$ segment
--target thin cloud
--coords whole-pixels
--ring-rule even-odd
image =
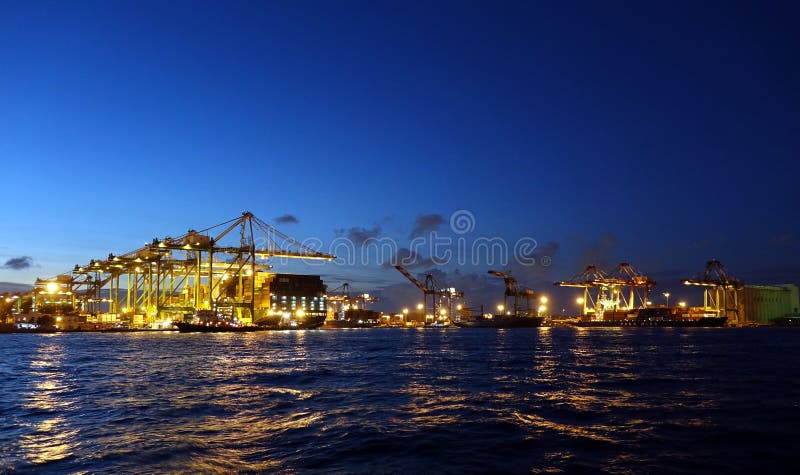
[[[343,228],[334,230],[337,237],[344,236],[356,246],[361,246],[369,239],[377,238],[381,233],[382,229],[379,225],[372,228],[358,227],[352,227],[346,230]]]
[[[603,269],[608,268],[611,264],[611,260],[612,254],[616,247],[617,239],[615,235],[603,235],[596,242],[584,247],[580,252],[579,257],[579,264],[583,267],[590,265],[595,265]]]
[[[791,234],[781,234],[779,235],[774,235],[770,237],[769,241],[769,245],[776,247],[784,247],[789,245],[793,243],[793,238]]]
[[[275,222],[281,224],[297,224],[299,223],[299,219],[295,216],[291,214],[285,214],[281,216],[276,218],[275,217]]]
[[[410,236],[412,238],[423,235],[423,234],[436,231],[445,221],[444,217],[439,214],[427,214],[418,216],[415,220],[415,224]]]
[[[389,268],[398,265],[411,269],[429,268],[435,266],[434,261],[430,258],[425,257],[415,251],[405,248],[399,248],[395,254],[391,258],[388,262],[384,263],[384,267]]]
[[[29,256],[21,256],[8,259],[2,267],[3,269],[18,270],[23,270],[34,266],[33,259]]]

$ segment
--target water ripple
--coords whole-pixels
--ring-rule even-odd
[[[137,334],[0,335],[0,471],[48,473],[171,473],[226,472],[437,473],[666,472],[781,472],[800,463],[793,441],[800,435],[799,339],[795,329],[665,329],[623,330],[521,329],[517,330],[407,330],[270,332],[247,334],[188,335],[175,333]]]

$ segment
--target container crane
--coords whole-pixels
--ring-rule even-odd
[[[536,296],[535,292],[529,288],[521,287],[516,279],[507,273],[489,269],[488,273],[503,279],[505,287],[504,292],[504,309],[508,311],[509,307],[508,303],[509,298],[513,297],[513,315],[517,316],[521,313],[526,315],[530,313],[531,309],[530,303],[531,299],[535,300]],[[524,307],[519,306],[524,300]]]
[[[713,259],[707,262],[704,274],[683,281],[685,285],[694,286],[700,286],[704,288],[704,309],[713,311],[719,316],[728,317],[728,322],[738,323],[739,319],[738,291],[742,286],[741,281],[737,278],[729,275],[720,261]]]
[[[583,289],[583,295],[578,301],[582,308],[582,316],[602,310],[601,303],[609,300],[608,276],[600,269],[596,266],[590,265],[582,272],[565,281],[554,282],[554,285],[562,287],[574,287]]]
[[[618,265],[610,274],[610,279],[619,284],[619,288],[615,288],[619,297],[621,310],[632,310],[638,308],[646,308],[648,305],[650,290],[656,286],[656,282],[649,277],[642,274],[630,264],[623,262]],[[624,289],[628,288],[627,295]]]
[[[425,315],[427,320],[429,314],[434,320],[439,316],[443,306],[446,310],[448,319],[453,316],[453,300],[463,298],[463,292],[458,291],[452,287],[448,288],[442,286],[437,283],[432,274],[426,274],[424,284],[417,279],[412,275],[402,266],[397,265],[393,266],[423,293]]]
[[[345,283],[334,289],[327,294],[326,301],[334,303],[334,312],[337,319],[345,319],[345,312],[349,310],[366,310],[368,303],[379,302],[378,298],[362,291],[354,292],[349,283]]]

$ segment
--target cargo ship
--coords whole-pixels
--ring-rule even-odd
[[[463,317],[457,321],[451,322],[456,326],[463,328],[528,328],[541,326],[545,317],[536,316],[514,315],[494,315],[488,314],[486,315],[479,315],[468,317]]]
[[[579,327],[721,327],[728,321],[726,316],[709,316],[705,314],[695,314],[681,307],[651,307],[619,313],[610,312],[603,316],[603,319],[595,320],[581,319],[571,323]]]
[[[225,332],[246,332],[276,330],[287,330],[316,329],[323,325],[326,315],[309,315],[295,316],[287,318],[281,315],[270,316],[259,320],[253,325],[244,325],[221,316],[200,311],[189,321],[177,322],[173,324],[181,333],[196,332],[208,333]]]
[[[332,320],[328,320],[324,322],[323,328],[329,329],[350,328],[372,328],[380,325],[380,312],[363,309],[349,309],[344,312],[343,318],[337,318]]]

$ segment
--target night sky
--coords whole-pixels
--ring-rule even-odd
[[[476,225],[465,237],[534,238],[538,244],[533,254],[550,259],[550,266],[506,266],[527,285],[553,293],[552,281],[569,278],[591,262],[608,268],[627,260],[677,295],[698,304],[700,295],[677,286],[679,280],[702,271],[706,260],[716,257],[747,283],[800,283],[800,225],[796,214],[800,140],[800,43],[798,2],[362,2],[17,2],[0,4],[0,134],[2,225],[0,236],[0,281],[24,283],[70,270],[74,264],[135,248],[156,236],[175,235],[221,222],[248,210],[299,239],[317,237],[324,245],[338,238],[392,237],[404,248],[413,237],[435,231],[455,238],[448,219],[455,210],[469,210]],[[385,308],[401,306],[417,293],[397,272],[377,261],[362,265],[330,265],[316,269],[333,288],[344,281],[383,296]],[[492,304],[495,280],[486,280],[487,264],[433,266],[422,252],[410,267],[416,274],[435,267],[438,278],[464,287],[475,304]],[[281,270],[303,271],[299,263]]]

